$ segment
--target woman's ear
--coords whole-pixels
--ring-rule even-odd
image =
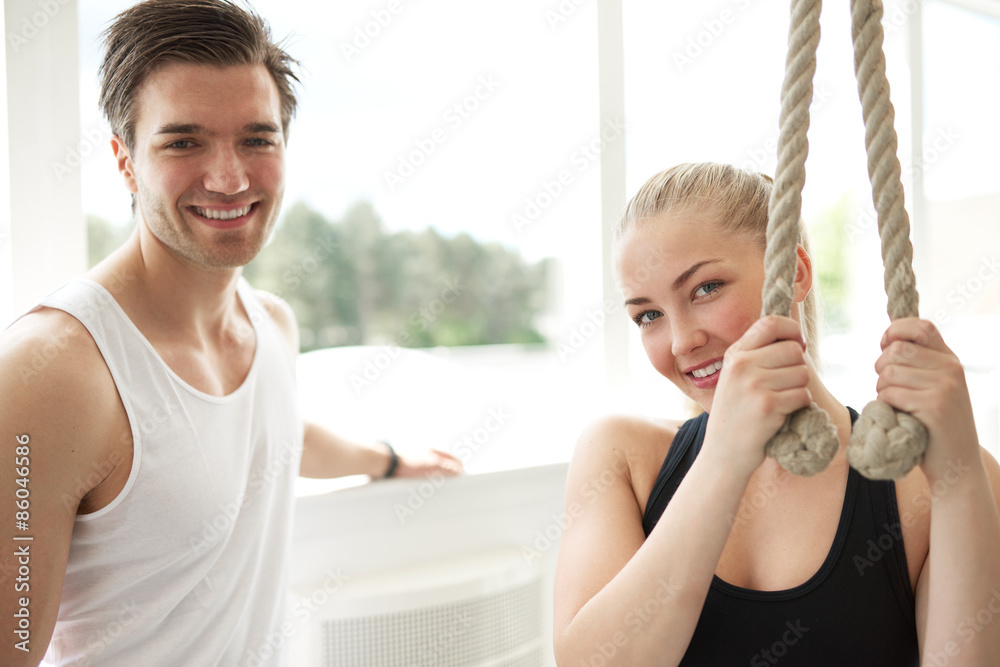
[[[797,253],[796,273],[794,289],[794,302],[800,303],[804,301],[812,286],[813,274],[812,270],[811,259],[803,246],[800,244],[796,247]]]

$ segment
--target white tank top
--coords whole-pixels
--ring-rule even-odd
[[[103,286],[77,278],[47,297],[41,305],[63,310],[80,320],[95,340],[111,372],[129,419],[134,446],[131,473],[121,493],[105,508],[76,518],[56,627],[46,660],[58,665],[163,666],[267,666],[284,664],[281,649],[287,644],[289,624],[285,623],[286,573],[291,538],[294,480],[298,473],[303,434],[297,406],[293,362],[277,328],[246,281],[240,278],[237,292],[254,326],[256,347],[250,371],[240,387],[225,397],[210,396],[192,387],[172,372]],[[95,466],[94,479],[101,479],[113,462]]]

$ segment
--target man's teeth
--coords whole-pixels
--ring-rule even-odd
[[[713,374],[721,369],[723,365],[723,361],[718,361],[703,368],[692,371],[692,375],[697,378],[703,378]]]
[[[207,209],[198,207],[194,207],[195,212],[200,215],[211,219],[226,220],[231,220],[247,214],[252,209],[252,204],[245,207],[228,211],[216,209]]]

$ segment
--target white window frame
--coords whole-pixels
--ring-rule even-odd
[[[4,0],[5,65],[3,69],[0,153],[3,157],[0,217],[0,329],[4,327],[62,283],[86,270],[87,243],[82,204],[79,164],[73,167],[73,153],[79,158],[80,138],[77,0]]]

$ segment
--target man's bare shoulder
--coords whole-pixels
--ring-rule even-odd
[[[11,363],[18,363],[17,375],[24,378],[26,385],[31,377],[44,379],[53,375],[52,370],[66,371],[75,366],[103,362],[96,344],[84,325],[73,316],[59,309],[42,307],[23,316],[0,334],[0,361],[9,375]]]
[[[262,306],[275,323],[289,346],[294,356],[298,351],[299,344],[297,320],[291,307],[284,299],[270,292],[262,290],[254,290]]]
[[[33,479],[40,498],[69,499],[57,507],[76,511],[77,503],[83,510],[94,509],[105,501],[99,494],[116,495],[131,467],[132,440],[128,419],[113,378],[94,340],[80,322],[63,311],[41,308],[24,316],[0,335],[0,436],[5,442],[24,434],[33,440]],[[93,477],[89,474],[98,463],[115,462],[111,475]]]
[[[271,292],[264,290],[254,290],[263,307],[274,320],[281,326],[295,326],[296,320],[293,311],[288,303],[281,297]]]
[[[65,414],[75,409],[84,410],[95,416],[105,414],[104,410],[113,410],[120,405],[115,386],[99,349],[84,325],[74,317],[58,309],[41,308],[25,315],[0,334],[0,395],[4,404],[20,405],[25,417],[40,412]]]

